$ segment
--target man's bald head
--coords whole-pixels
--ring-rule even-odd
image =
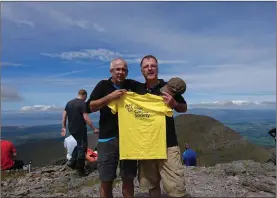
[[[128,66],[126,61],[122,58],[116,58],[112,60],[110,64],[110,70],[114,69],[114,67],[115,69],[117,65],[124,66],[127,70],[128,68]]]
[[[126,78],[128,74],[128,68],[127,63],[124,59],[120,58],[116,58],[111,61],[110,68],[110,72],[112,76],[112,79],[113,83],[117,84],[121,84]]]

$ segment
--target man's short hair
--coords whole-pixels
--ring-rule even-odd
[[[82,89],[78,91],[78,95],[87,96],[87,91],[83,89]]]
[[[118,57],[120,58],[117,58],[113,59],[110,63],[110,70],[114,68],[114,66],[113,62],[117,60],[120,60],[124,62],[127,69],[128,67],[127,62],[122,58]]]
[[[141,67],[144,60],[145,59],[151,59],[151,58],[155,60],[157,63],[158,65],[158,61],[156,57],[152,55],[147,55],[143,57],[140,63],[140,65]]]

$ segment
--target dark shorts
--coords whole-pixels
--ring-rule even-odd
[[[134,179],[136,177],[137,173],[137,160],[119,160],[119,143],[117,138],[116,138],[106,142],[98,142],[97,148],[98,152],[98,166],[97,168],[99,172],[100,180],[108,182],[109,181],[113,181],[117,176],[116,172],[117,170],[118,165],[119,165],[120,171],[120,175],[123,179],[126,178]]]
[[[87,135],[87,131],[81,130],[76,133],[71,133],[72,137],[73,136],[77,143],[77,145],[74,149],[72,153],[72,157],[69,164],[70,164],[70,167],[75,167],[76,163],[78,167],[75,168],[80,169],[84,169],[85,165],[86,154],[88,142]]]

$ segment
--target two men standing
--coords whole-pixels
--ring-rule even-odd
[[[139,94],[144,94],[149,93],[161,96],[166,104],[177,112],[186,112],[187,106],[185,101],[181,94],[177,94],[173,96],[165,92],[161,92],[161,88],[168,84],[163,80],[158,78],[158,61],[154,56],[148,55],[143,58],[140,65],[142,73],[145,79],[145,84],[132,80],[126,78],[128,74],[128,67],[126,61],[120,58],[114,59],[111,63],[110,67],[111,79],[100,81],[93,90],[87,103],[92,113],[100,110],[100,119],[99,123],[100,129],[98,145],[98,169],[101,181],[100,190],[100,197],[112,197],[112,185],[113,181],[116,177],[116,171],[119,159],[119,145],[118,140],[119,136],[118,123],[118,115],[111,112],[107,105],[112,101],[118,99],[128,91],[135,92]],[[139,180],[141,187],[148,188],[150,197],[161,197],[160,181],[162,181],[165,190],[169,196],[176,197],[183,197],[186,193],[184,173],[180,156],[180,152],[175,131],[174,119],[171,117],[166,117],[166,132],[167,156],[167,160],[139,160]],[[123,182],[122,191],[124,197],[134,197],[134,188],[133,181],[136,176],[137,170],[137,160],[120,160],[120,173]]]

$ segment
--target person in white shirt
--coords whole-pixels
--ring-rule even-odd
[[[74,149],[77,145],[77,141],[75,139],[71,134],[70,137],[69,135],[66,139],[65,137],[64,143],[64,147],[67,151],[67,153],[66,157],[68,161],[72,158],[72,154]]]

